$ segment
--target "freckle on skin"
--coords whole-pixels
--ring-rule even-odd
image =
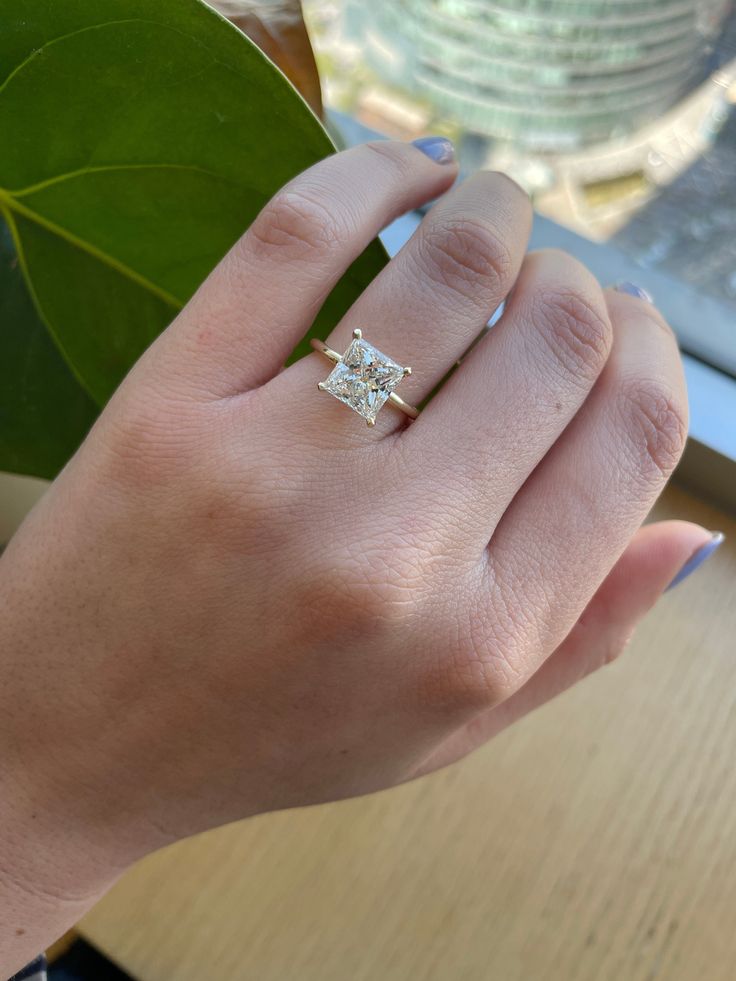
[[[25,934],[26,930],[23,928],[17,928],[15,932],[17,937],[18,936],[22,936]]]

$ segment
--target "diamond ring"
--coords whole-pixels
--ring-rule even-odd
[[[360,329],[353,330],[353,339],[343,355],[332,350],[320,340],[312,339],[311,344],[314,349],[328,358],[335,366],[325,381],[318,384],[319,389],[327,392],[361,415],[369,426],[375,425],[377,412],[388,401],[414,420],[418,415],[418,410],[401,399],[394,391],[401,380],[412,372],[410,367],[403,367],[379,351],[364,339]]]

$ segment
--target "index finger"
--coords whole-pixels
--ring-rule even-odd
[[[416,146],[395,141],[378,141],[361,145],[325,159],[293,179],[268,202],[247,231],[219,263],[157,345],[157,354],[167,359],[168,365],[219,398],[259,385],[274,376],[311,325],[323,302],[344,272],[386,225],[401,214],[441,194],[455,179],[457,172],[449,141],[444,159],[435,160]]]

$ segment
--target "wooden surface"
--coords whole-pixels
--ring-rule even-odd
[[[506,732],[463,764],[419,783],[370,798],[298,812],[268,816],[213,832],[155,855],[130,872],[84,921],[81,933],[142,981],[563,981],[732,981],[736,976],[736,523],[671,488],[657,509],[657,517],[682,516],[725,531],[730,539],[704,568],[664,599],[643,625],[626,657]]]

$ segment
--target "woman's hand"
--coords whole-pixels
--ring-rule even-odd
[[[327,343],[342,352],[357,326],[377,348],[414,369],[398,391],[409,403],[423,400],[469,348],[503,298],[512,293],[500,323],[478,343],[413,425],[387,405],[374,428],[317,387],[331,366],[317,353],[282,371],[282,366],[341,273],[390,219],[448,190],[457,175],[454,162],[437,163],[414,146],[384,142],[337,154],[299,177],[273,200],[123,383],[82,447],[12,542],[0,563],[2,688],[1,903],[8,971],[69,923],[134,859],[167,842],[246,815],[375,791],[445,764],[616,654],[639,618],[708,533],[695,526],[672,522],[635,533],[681,454],[686,432],[686,397],[675,338],[656,310],[643,300],[602,290],[580,263],[557,251],[525,255],[532,210],[523,192],[502,174],[480,173],[441,199],[413,237],[351,309]]]

